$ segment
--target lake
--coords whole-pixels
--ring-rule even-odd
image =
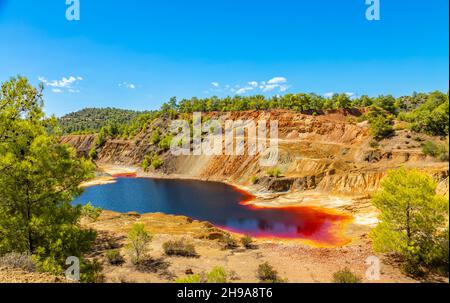
[[[335,246],[344,244],[348,241],[340,235],[340,230],[348,220],[348,216],[308,207],[259,208],[244,204],[253,198],[252,196],[224,183],[187,180],[176,180],[141,178],[118,178],[116,183],[88,187],[82,195],[73,202],[84,205],[90,202],[96,207],[121,213],[136,212],[141,214],[159,212],[174,215],[183,215],[197,220],[206,221],[226,230],[256,237],[294,239],[308,240],[318,244]]]

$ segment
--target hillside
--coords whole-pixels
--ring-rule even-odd
[[[352,241],[341,247],[311,247],[300,241],[288,242],[256,239],[258,250],[236,253],[227,251],[204,234],[203,230],[193,230],[200,222],[179,223],[180,218],[159,214],[134,215],[105,212],[94,226],[96,230],[110,233],[118,238],[125,236],[124,229],[137,219],[156,235],[151,247],[154,254],[162,256],[160,245],[172,237],[189,237],[203,257],[195,261],[176,259],[170,261],[171,273],[181,277],[188,268],[196,273],[207,271],[210,264],[218,264],[239,273],[238,281],[254,282],[254,271],[259,261],[258,255],[276,266],[280,273],[290,281],[313,282],[329,282],[332,278],[330,274],[351,263],[354,271],[363,276],[366,269],[364,261],[368,256],[374,255],[368,233],[378,222],[378,212],[370,202],[370,196],[380,187],[380,182],[388,170],[401,167],[416,168],[433,176],[439,182],[438,193],[449,196],[449,163],[426,155],[423,150],[423,142],[432,142],[437,145],[448,144],[448,137],[430,136],[402,128],[401,121],[394,124],[395,132],[390,137],[380,140],[375,147],[368,122],[357,122],[363,112],[356,110],[330,110],[321,115],[302,114],[287,110],[253,110],[227,113],[212,112],[203,114],[203,120],[219,118],[234,120],[279,120],[279,148],[280,152],[278,166],[282,175],[278,177],[268,177],[267,168],[258,165],[262,154],[237,156],[174,156],[161,144],[168,135],[167,130],[171,120],[168,116],[160,117],[147,124],[137,135],[130,139],[104,138],[102,146],[98,146],[98,135],[72,135],[62,138],[62,142],[69,144],[76,148],[80,156],[87,156],[95,149],[98,170],[112,175],[134,172],[140,177],[182,178],[223,181],[245,190],[257,197],[249,203],[258,207],[302,206],[321,207],[352,215],[354,220],[345,227],[345,237]],[[108,265],[106,271],[107,281],[167,282],[174,278],[164,271],[143,275],[128,265],[118,269]],[[382,282],[400,281],[409,283],[415,280],[402,274],[397,263],[384,256]],[[161,165],[156,169],[150,166],[147,171],[141,168],[147,157],[156,157]],[[292,264],[307,264],[304,268],[293,267]],[[170,226],[177,223],[176,235]],[[110,178],[98,182],[111,182]],[[190,231],[183,235],[185,228]],[[96,184],[94,179],[90,185]]]
[[[109,125],[126,125],[136,117],[145,113],[137,111],[112,108],[88,108],[68,114],[58,119],[58,122],[64,134],[75,133],[96,133],[103,127]]]
[[[97,147],[97,163],[101,165],[110,164],[140,167],[146,156],[156,155],[162,163],[161,167],[152,173],[225,181],[225,180],[247,186],[251,185],[250,180],[253,175],[258,178],[257,186],[273,192],[290,191],[316,190],[338,194],[355,195],[364,195],[369,194],[378,188],[381,179],[387,171],[401,166],[412,167],[428,172],[441,182],[442,191],[448,195],[448,161],[442,162],[424,154],[422,144],[425,140],[439,145],[448,144],[448,138],[430,136],[399,128],[391,137],[381,140],[377,146],[373,146],[371,133],[367,122],[356,122],[362,112],[355,111],[351,112],[340,110],[329,111],[324,115],[313,115],[301,114],[286,110],[273,110],[271,111],[251,111],[205,114],[206,119],[221,117],[230,120],[262,119],[279,121],[279,144],[280,154],[278,166],[283,176],[279,178],[267,178],[266,168],[258,166],[261,155],[225,156],[175,156],[161,148],[159,142],[151,142],[156,128],[161,131],[160,138],[165,138],[170,119],[166,118],[159,118],[150,123],[136,136],[130,139],[107,139],[101,147]],[[80,136],[73,135],[62,138],[62,142],[72,145],[82,154],[87,155],[94,146],[96,135]]]

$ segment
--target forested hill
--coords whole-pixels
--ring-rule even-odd
[[[81,134],[86,133],[98,133],[102,127],[112,124],[119,125],[125,125],[129,123],[136,117],[146,113],[144,112],[112,108],[87,108],[82,110],[68,114],[58,119],[60,125],[63,133],[77,133]]]
[[[327,110],[333,110],[357,108],[365,108],[369,112],[359,119],[368,120],[371,126],[374,138],[379,139],[390,136],[393,132],[394,121],[402,121],[404,125],[414,131],[431,135],[448,136],[449,132],[449,95],[445,93],[436,91],[429,93],[415,93],[410,96],[404,96],[396,98],[390,95],[374,97],[364,96],[351,98],[348,94],[336,94],[326,97],[315,94],[288,94],[281,96],[266,97],[261,95],[251,96],[238,96],[221,98],[215,97],[201,99],[195,98],[178,100],[174,97],[162,105],[159,111],[143,112],[110,108],[99,109],[89,108],[65,116],[59,119],[60,125],[64,134],[76,134],[99,133],[103,130],[103,134],[113,137],[128,138],[137,134],[151,121],[162,116],[168,116],[173,119],[185,114],[196,112],[221,112],[255,110],[285,109],[300,113],[307,113],[317,115],[325,114]]]

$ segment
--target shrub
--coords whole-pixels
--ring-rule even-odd
[[[347,268],[338,271],[333,274],[333,282],[336,283],[361,283],[361,278],[351,272],[351,270]]]
[[[276,283],[285,282],[278,276],[278,272],[267,262],[264,263],[259,265],[257,272],[257,277],[261,282],[266,283]]]
[[[150,143],[154,145],[156,145],[160,143],[161,139],[161,132],[159,128],[156,128],[152,133],[149,139]]]
[[[195,275],[190,275],[186,277],[176,279],[176,283],[202,283],[204,282],[202,276],[199,274],[193,274]]]
[[[120,265],[124,263],[125,261],[123,257],[118,249],[113,249],[115,250],[111,250],[107,251],[106,256],[108,263],[112,265]]]
[[[211,272],[207,274],[207,282],[210,283],[227,283],[227,279],[228,275],[224,268],[220,267],[215,267]]]
[[[176,279],[176,283],[227,283],[228,279],[228,275],[224,268],[220,267],[215,267],[207,274],[192,274],[185,277],[180,278]]]
[[[98,155],[96,147],[95,146],[91,148],[89,152],[88,157],[92,160],[96,160]]]
[[[136,265],[136,269],[142,272],[152,273],[156,273],[160,272],[162,274],[168,274],[167,270],[170,265],[171,264],[165,261],[161,258],[157,259],[151,258],[147,258],[140,260]]]
[[[276,168],[272,168],[268,170],[267,173],[269,177],[273,177],[278,178],[281,176],[281,172],[280,169]]]
[[[388,172],[386,179],[382,179],[380,191],[373,196],[372,202],[380,211],[380,222],[377,227],[372,230],[371,235],[375,252],[394,253],[402,257],[407,264],[408,272],[414,272],[422,266],[433,268],[448,264],[448,242],[448,217],[448,199],[436,194],[437,183],[428,175],[417,171],[403,168]]]
[[[30,255],[26,253],[18,253],[12,252],[14,253],[9,253],[1,257],[0,258],[0,266],[11,268],[16,268],[24,270],[30,272],[34,272],[36,269],[36,265],[34,261]]]
[[[242,237],[241,240],[242,245],[247,249],[251,249],[253,246],[253,240],[250,236],[246,235],[247,236]]]
[[[159,159],[157,155],[154,155],[152,158],[151,163],[152,167],[157,170],[158,169],[165,163],[163,161]]]
[[[105,281],[105,277],[102,272],[103,269],[101,264],[96,260],[91,261],[85,260],[84,259],[81,263],[80,274],[80,282],[87,283],[102,283]]]
[[[164,138],[164,139],[160,141],[158,145],[162,150],[167,151],[170,149],[172,140],[174,138],[170,135],[169,135],[165,137]]]
[[[376,140],[380,140],[386,138],[390,136],[394,133],[394,130],[392,124],[392,118],[386,116],[380,113],[379,113],[372,115],[369,119],[370,126],[370,130],[372,135]]]
[[[259,180],[258,181],[258,177],[254,176],[252,176],[250,180],[253,185],[257,184]]]
[[[148,250],[147,251],[147,246],[150,242],[152,238],[145,230],[145,224],[137,223],[133,225],[133,226],[128,235],[128,239],[129,243],[127,247],[129,249],[133,265],[134,264],[138,264],[146,254]]]
[[[378,148],[380,145],[380,143],[376,140],[371,140],[369,144],[371,148]]]
[[[226,235],[223,239],[222,241],[225,249],[236,249],[238,246],[238,244],[236,240],[230,235]]]
[[[148,171],[149,167],[150,167],[151,163],[152,160],[150,156],[146,155],[144,158],[144,159],[141,166],[142,168],[145,172]]]
[[[81,210],[82,217],[88,218],[88,219],[93,221],[97,221],[102,212],[102,210],[103,209],[94,207],[89,201],[89,203],[82,207],[82,212]]]
[[[448,161],[449,159],[449,151],[447,145],[438,145],[430,141],[428,141],[424,143],[423,142],[422,147],[423,153],[428,156],[430,156],[443,162]]]
[[[163,249],[166,255],[171,256],[193,257],[197,256],[194,245],[186,242],[185,240],[176,240],[172,241],[168,241],[163,244]]]

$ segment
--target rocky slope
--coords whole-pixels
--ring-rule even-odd
[[[186,177],[219,180],[249,186],[252,175],[258,178],[256,187],[261,191],[276,192],[314,190],[327,193],[350,195],[368,195],[377,189],[387,170],[402,166],[419,169],[432,175],[439,183],[439,192],[448,196],[449,170],[448,162],[439,162],[423,154],[421,144],[416,138],[442,143],[448,142],[448,138],[439,138],[413,133],[407,130],[397,130],[395,136],[381,141],[378,147],[371,147],[372,138],[366,122],[358,123],[357,118],[362,114],[357,111],[331,111],[324,115],[319,116],[300,114],[282,110],[274,111],[253,111],[226,113],[209,113],[205,115],[209,118],[229,120],[277,120],[279,124],[279,157],[278,166],[283,174],[283,178],[268,178],[266,172],[267,168],[259,166],[259,161],[262,155],[223,156],[174,156],[167,152],[163,152],[149,142],[149,138],[154,128],[167,129],[168,121],[164,119],[157,120],[134,138],[126,140],[108,140],[103,147],[98,150],[98,164],[115,164],[131,166],[140,166],[145,156],[156,152],[165,163],[158,172]],[[94,134],[85,136],[66,136],[61,141],[75,147],[80,155],[87,155],[95,140]]]

